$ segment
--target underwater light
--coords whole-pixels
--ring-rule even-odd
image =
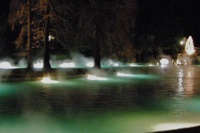
[[[42,83],[51,84],[52,83],[53,84],[58,83],[58,81],[50,79],[50,77],[44,77],[41,81]]]
[[[87,78],[89,80],[109,80],[107,78],[99,77],[92,75],[88,75]]]
[[[198,126],[200,125],[197,123],[166,123],[164,124],[159,124],[154,127],[155,130],[158,131],[175,130],[177,129],[188,128]]]

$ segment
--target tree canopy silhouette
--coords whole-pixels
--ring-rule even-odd
[[[95,67],[101,67],[100,61],[102,56],[107,57],[119,59],[129,59],[133,58],[134,54],[134,46],[132,41],[137,11],[137,0],[104,0],[100,1],[92,0],[84,0],[86,1],[78,0],[74,1],[70,0],[12,0],[11,5],[9,17],[9,22],[14,30],[16,25],[21,26],[21,31],[16,41],[15,40],[17,48],[22,49],[27,49],[27,46],[29,46],[33,49],[39,49],[44,48],[44,67],[50,67],[49,62],[49,45],[51,45],[48,39],[49,35],[53,35],[55,39],[54,43],[62,45],[67,52],[76,51],[88,53],[94,57]],[[29,38],[29,36],[32,36],[30,45],[27,44],[25,40]],[[28,17],[31,17],[30,30],[28,28]],[[28,2],[31,1],[32,3],[30,11],[28,9]],[[31,11],[30,15],[27,14]],[[32,33],[26,33],[29,31]]]

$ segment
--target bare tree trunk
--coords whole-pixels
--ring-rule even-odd
[[[97,14],[96,15],[96,19],[97,21],[98,20],[97,22],[96,20],[96,25],[95,37],[95,41],[94,56],[94,68],[99,68],[100,70],[101,66],[101,53],[100,55],[101,51],[101,45],[103,37],[102,39],[101,36],[102,32],[101,34],[101,28],[100,28],[101,26],[99,22],[98,18],[99,20],[100,18],[99,11],[99,7],[100,6],[96,5]],[[95,5],[94,2],[93,5]]]
[[[100,37],[101,36],[97,35],[95,41],[96,39],[95,46],[94,50],[95,48],[94,53],[94,67],[97,68],[101,68],[101,62],[100,64],[101,60],[100,49],[100,43],[99,39],[100,41]],[[98,34],[100,33],[95,33]],[[97,30],[96,32],[98,32]]]
[[[27,69],[32,70],[33,68],[32,56],[31,45],[32,36],[31,25],[31,20],[32,22],[31,17],[31,4],[32,6],[31,0],[28,0],[28,35],[27,46],[28,44],[27,49]]]
[[[45,35],[44,46],[44,50],[43,65],[44,63],[43,69],[46,70],[50,70],[51,68],[50,64],[49,60],[50,62],[49,49],[49,38],[48,40],[49,36],[49,3],[50,5],[49,0],[46,0],[46,5],[45,9],[46,7],[45,12],[45,31],[44,35],[45,33],[44,37]]]

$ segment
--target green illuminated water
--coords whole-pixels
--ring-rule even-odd
[[[39,81],[23,82],[4,82],[0,83],[0,133],[28,133],[36,132],[39,133],[109,133],[136,133],[150,132],[158,130],[155,127],[161,124],[174,123],[181,123],[200,124],[200,76],[199,78],[200,71],[198,66],[176,66],[165,68],[155,67],[144,67],[119,70],[133,75],[123,77],[119,77],[115,75],[107,75],[105,80],[89,80],[85,77],[64,79],[60,80],[58,84],[44,84]]]

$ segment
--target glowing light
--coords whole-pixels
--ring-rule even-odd
[[[150,79],[148,78],[152,79],[157,77],[151,75],[145,74],[133,74],[129,73],[117,72],[116,75],[120,77],[134,78],[141,79]]]
[[[132,64],[129,64],[129,66],[138,66],[138,65],[134,63],[130,63]]]
[[[152,64],[148,64],[148,66],[155,66]]]
[[[90,61],[92,62],[87,62],[86,65],[88,67],[93,67],[94,66],[94,62]]]
[[[113,60],[109,60],[108,65],[111,66],[117,67],[120,66],[120,62],[115,61]]]
[[[165,58],[162,58],[160,61],[161,65],[168,65],[169,64],[169,60]]]
[[[163,58],[160,60],[161,68],[165,68],[169,63],[169,60],[167,58]]]
[[[107,78],[99,77],[93,75],[89,75],[88,74],[87,79],[92,80],[109,80]]]
[[[10,64],[11,63],[4,61],[6,62],[1,62],[0,64],[0,68],[5,69],[7,69],[16,68]]]
[[[34,68],[42,68],[43,67],[43,63],[38,62],[34,64]]]
[[[186,51],[188,55],[192,55],[195,51],[194,48],[194,44],[193,40],[191,36],[188,37],[190,38],[188,38],[186,43],[185,50]]]
[[[51,35],[49,35],[48,40],[50,41],[55,39],[55,37]]]
[[[155,126],[154,128],[156,131],[160,131],[173,130],[177,129],[186,128],[198,126],[200,125],[197,123],[166,123],[164,124],[160,124]]]
[[[133,67],[137,67],[150,66],[155,66],[155,65],[151,63],[145,64],[139,64],[135,63],[132,63],[128,64],[128,66]],[[159,65],[159,64],[160,63],[156,64]]]
[[[120,65],[118,63],[114,63],[113,66],[118,67]]]
[[[180,41],[180,45],[184,45],[184,41]]]
[[[43,83],[49,84],[53,84],[58,83],[58,81],[50,79],[50,77],[45,77],[40,81]]]
[[[161,68],[166,68],[168,66],[166,65],[161,65]]]
[[[132,74],[128,74],[119,72],[118,71],[117,76],[130,77],[135,75]]]
[[[177,74],[178,78],[179,76],[178,85],[178,92],[183,92],[184,91],[183,82],[184,72],[183,74],[183,69],[179,69],[179,70]]]
[[[74,66],[76,65],[72,62],[70,63],[63,63],[59,65],[59,67],[64,68],[76,67]]]
[[[177,58],[176,63],[177,65],[181,65],[182,64],[180,60],[178,59]]]

